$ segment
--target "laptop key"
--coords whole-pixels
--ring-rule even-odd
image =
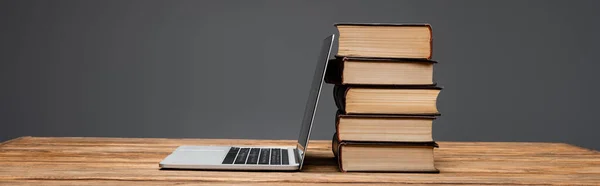
[[[248,156],[248,151],[249,153],[250,148],[241,148],[235,160],[234,164],[245,164],[247,156]]]
[[[270,164],[273,165],[281,165],[281,149],[271,149],[271,159]]]
[[[223,164],[233,164],[234,161],[237,154],[239,150],[239,148],[237,147],[231,147],[227,154],[226,155],[222,163]]]
[[[260,150],[260,155],[259,159],[258,164],[269,164],[270,156],[270,149],[267,149],[263,148],[261,149]]]
[[[247,164],[257,164],[259,156],[260,149],[258,148],[252,148],[249,153],[246,163]]]
[[[289,165],[288,149],[282,149],[282,153],[281,158],[282,156],[282,163],[280,164],[285,165]]]

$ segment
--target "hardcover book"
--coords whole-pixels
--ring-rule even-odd
[[[345,85],[352,84],[393,85],[433,85],[433,67],[436,61],[427,60],[409,59],[377,58],[336,57],[338,58],[330,60],[326,71],[325,82],[332,84],[343,84]]]
[[[338,111],[336,115],[336,128],[337,136],[339,141],[356,141],[375,142],[379,141],[396,142],[433,142],[432,131],[433,120],[437,118],[434,116],[396,115],[367,115],[363,114],[359,115],[351,115],[343,114],[343,111]]]
[[[368,24],[352,23],[335,24],[339,32],[339,46],[337,55],[351,57],[397,58],[408,58],[431,59],[432,55],[432,30],[430,25],[426,24],[390,24],[372,23]]]
[[[397,142],[393,143],[387,142],[365,142],[343,141],[338,141],[334,133],[332,144],[333,152],[338,162],[339,169],[343,172],[353,171],[372,172],[402,172],[425,173],[439,173],[439,170],[435,168],[434,161],[434,154],[433,149],[438,147],[437,143],[433,142]]]
[[[347,114],[397,114],[420,115],[440,115],[437,106],[437,98],[442,88],[435,86],[372,86],[368,85],[362,86],[352,86],[336,85],[333,92],[335,101],[337,108]]]

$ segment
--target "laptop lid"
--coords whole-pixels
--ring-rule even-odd
[[[323,83],[324,76],[326,71],[335,35],[332,35],[323,40],[320,51],[317,61],[317,65],[315,71],[312,81],[310,90],[303,118],[301,125],[301,130],[299,136],[297,147],[298,151],[299,163],[301,170],[304,160],[305,154],[309,139],[314,118],[318,104],[319,99]]]

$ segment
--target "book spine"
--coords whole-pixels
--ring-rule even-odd
[[[336,132],[334,136],[334,138],[337,138],[335,139],[339,141],[342,139],[339,136],[340,130],[339,132],[340,119],[344,113],[342,110],[338,110],[336,113],[335,120],[335,132]]]
[[[342,145],[338,139],[338,137],[337,133],[334,133],[332,141],[332,145],[331,148],[334,155],[334,157],[338,163],[338,167],[341,172],[346,172],[343,168],[341,153],[341,147]]]
[[[335,132],[332,138],[332,151],[334,155],[334,156],[337,160],[339,153],[339,148],[338,150],[339,141],[337,136],[337,132],[336,134]]]
[[[334,101],[339,111],[343,112],[341,113],[346,113],[345,111],[346,93],[348,89],[348,87],[347,86],[339,85],[335,85],[333,91],[333,93]]]
[[[329,59],[324,79],[325,82],[329,84],[342,84],[343,82],[342,78],[343,76],[343,59],[339,58],[335,58],[337,59]]]

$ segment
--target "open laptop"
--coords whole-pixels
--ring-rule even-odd
[[[309,139],[314,118],[319,99],[325,73],[335,35],[331,35],[324,40],[322,44],[310,90],[301,126],[300,133],[296,147],[268,146],[261,147],[231,146],[180,146],[160,163],[159,166],[164,169],[196,169],[219,170],[300,170],[303,164],[307,146]]]

